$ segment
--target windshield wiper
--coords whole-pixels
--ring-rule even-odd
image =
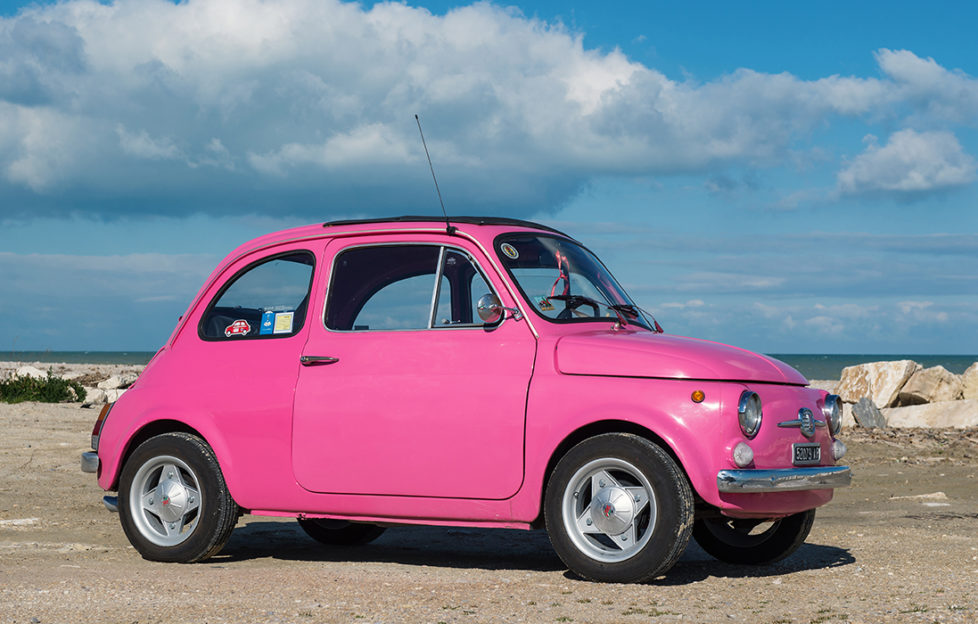
[[[652,314],[646,310],[633,304],[613,304],[608,306],[613,309],[622,311],[636,318],[636,319],[640,317],[640,312],[646,315],[650,320],[651,318],[656,333],[664,333],[664,331]]]

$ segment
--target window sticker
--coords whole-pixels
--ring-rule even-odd
[[[503,243],[500,248],[504,255],[511,259],[515,260],[519,258],[519,253],[515,247],[508,243]]]
[[[273,333],[278,334],[291,333],[293,328],[294,311],[290,311],[286,312],[275,312]]]
[[[275,313],[271,311],[265,311],[262,316],[261,324],[259,334],[262,335],[269,335],[273,333],[274,321]]]
[[[537,301],[537,306],[540,311],[546,312],[553,311],[555,308],[551,302],[548,297],[539,297]]]
[[[229,338],[233,336],[245,336],[251,331],[251,327],[247,320],[240,319],[236,320],[225,328],[225,336]]]

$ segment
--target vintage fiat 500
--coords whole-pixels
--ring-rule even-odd
[[[215,269],[137,383],[98,416],[82,469],[96,473],[108,507],[119,512],[124,532],[143,558],[194,563],[220,551],[241,513],[294,517],[311,537],[329,545],[365,544],[391,525],[416,524],[546,529],[559,556],[572,571],[587,579],[618,582],[643,581],[670,569],[693,537],[707,552],[724,561],[753,565],[787,557],[806,539],[817,509],[851,480],[848,467],[834,465],[842,456],[840,398],[809,387],[804,376],[777,360],[726,345],[665,334],[652,317],[636,306],[598,259],[575,239],[542,225],[507,218],[405,218],[334,222],[273,233],[240,246]]]

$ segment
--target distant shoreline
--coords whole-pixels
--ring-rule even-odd
[[[911,359],[926,367],[941,365],[954,374],[961,374],[974,362],[978,361],[978,355],[904,354],[778,354],[768,354],[797,369],[809,379],[838,380],[844,367],[871,362]],[[146,365],[156,352],[144,351],[0,351],[0,361],[33,364],[60,364],[125,365]]]
[[[16,351],[0,351],[0,361],[11,362],[54,364],[62,363],[66,364],[125,365],[146,365],[156,352],[154,351]]]

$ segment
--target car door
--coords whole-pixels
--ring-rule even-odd
[[[332,266],[323,316],[314,323],[304,350],[295,399],[293,430],[293,466],[297,480],[306,489],[317,492],[408,496],[504,499],[516,493],[522,483],[525,406],[537,341],[526,322],[508,319],[487,328],[476,315],[475,300],[490,291],[504,297],[505,290],[497,287],[499,277],[481,270],[477,251],[460,239],[392,240],[390,236],[332,242],[327,248],[327,264]]]

